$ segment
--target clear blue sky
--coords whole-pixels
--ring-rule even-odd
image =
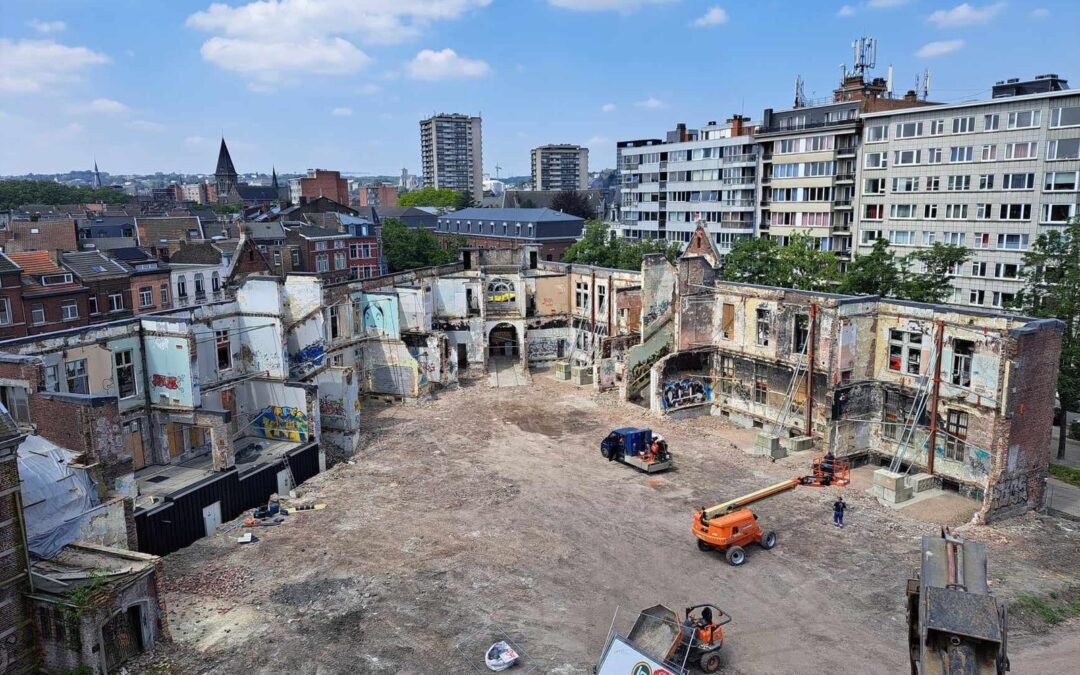
[[[89,167],[95,155],[102,169],[116,173],[164,171],[213,172],[219,135],[224,132],[238,171],[302,171],[313,166],[365,173],[419,172],[418,120],[434,111],[482,113],[485,171],[501,166],[503,176],[527,174],[530,147],[559,142],[588,144],[592,169],[613,166],[615,140],[661,136],[679,120],[693,126],[741,112],[757,120],[763,108],[789,106],[796,74],[803,75],[807,96],[825,96],[837,84],[840,63],[851,63],[850,41],[864,34],[879,40],[877,75],[894,65],[896,90],[909,89],[924,67],[932,70],[931,99],[951,101],[985,97],[994,80],[1056,71],[1080,89],[1080,3],[1073,0],[992,1],[889,0],[716,2],[705,0],[233,0],[225,4],[186,0],[4,0],[0,16],[0,174],[61,171]]]

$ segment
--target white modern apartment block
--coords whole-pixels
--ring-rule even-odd
[[[420,121],[420,130],[423,182],[425,187],[443,188],[470,193],[478,204],[483,196],[482,147],[481,118],[459,114],[440,114]]]
[[[689,242],[698,221],[703,221],[721,251],[729,249],[737,239],[753,237],[755,230],[755,200],[758,153],[752,133],[754,129],[743,116],[736,115],[724,125],[711,122],[697,131],[680,124],[664,140],[654,139],[620,142],[617,146],[617,157],[621,180],[620,224],[623,236],[633,238],[656,238]]]
[[[550,144],[531,149],[531,173],[533,189],[557,191],[566,190],[584,190],[588,188],[588,148],[576,145],[562,144]]]
[[[864,114],[856,206],[858,253],[867,253],[878,237],[886,237],[897,255],[940,242],[968,247],[974,256],[955,275],[953,303],[992,307],[1005,307],[1024,285],[1020,277],[1024,254],[1044,230],[1065,225],[1080,209],[1080,91],[1067,91],[1065,82],[1049,74],[1024,83],[1014,80],[998,83],[990,100]]]

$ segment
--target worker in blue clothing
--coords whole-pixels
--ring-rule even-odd
[[[844,513],[847,507],[847,506],[842,497],[837,498],[833,505],[833,521],[835,526],[842,528],[843,524]]]

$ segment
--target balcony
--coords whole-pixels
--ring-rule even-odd
[[[757,158],[757,155],[753,153],[743,154],[739,155],[727,156],[720,158],[722,163],[756,162]]]
[[[838,148],[836,150],[837,157],[854,157],[857,153],[857,148],[853,147],[844,147]]]
[[[834,180],[838,183],[849,183],[854,182],[855,178],[855,174],[837,174]]]
[[[771,176],[762,176],[760,180],[760,181],[762,185],[767,185],[771,183]]]
[[[772,161],[773,156],[773,152],[766,152],[762,153],[761,157],[763,161],[768,162]]]
[[[837,208],[852,208],[852,199],[833,199],[833,206]]]

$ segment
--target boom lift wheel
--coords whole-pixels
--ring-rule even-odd
[[[745,560],[745,550],[741,547],[736,545],[728,548],[726,554],[726,560],[733,566],[740,566]]]
[[[614,454],[612,450],[605,446],[601,446],[601,453],[604,458],[609,460],[609,461],[613,459]]]
[[[721,660],[719,654],[714,652],[703,654],[699,663],[701,670],[706,673],[713,673],[719,670],[721,664]]]
[[[697,544],[700,551],[706,552],[711,550],[712,546],[703,540],[697,538]]]
[[[764,549],[767,550],[774,548],[776,544],[776,535],[774,531],[768,531],[763,534],[759,545]]]

